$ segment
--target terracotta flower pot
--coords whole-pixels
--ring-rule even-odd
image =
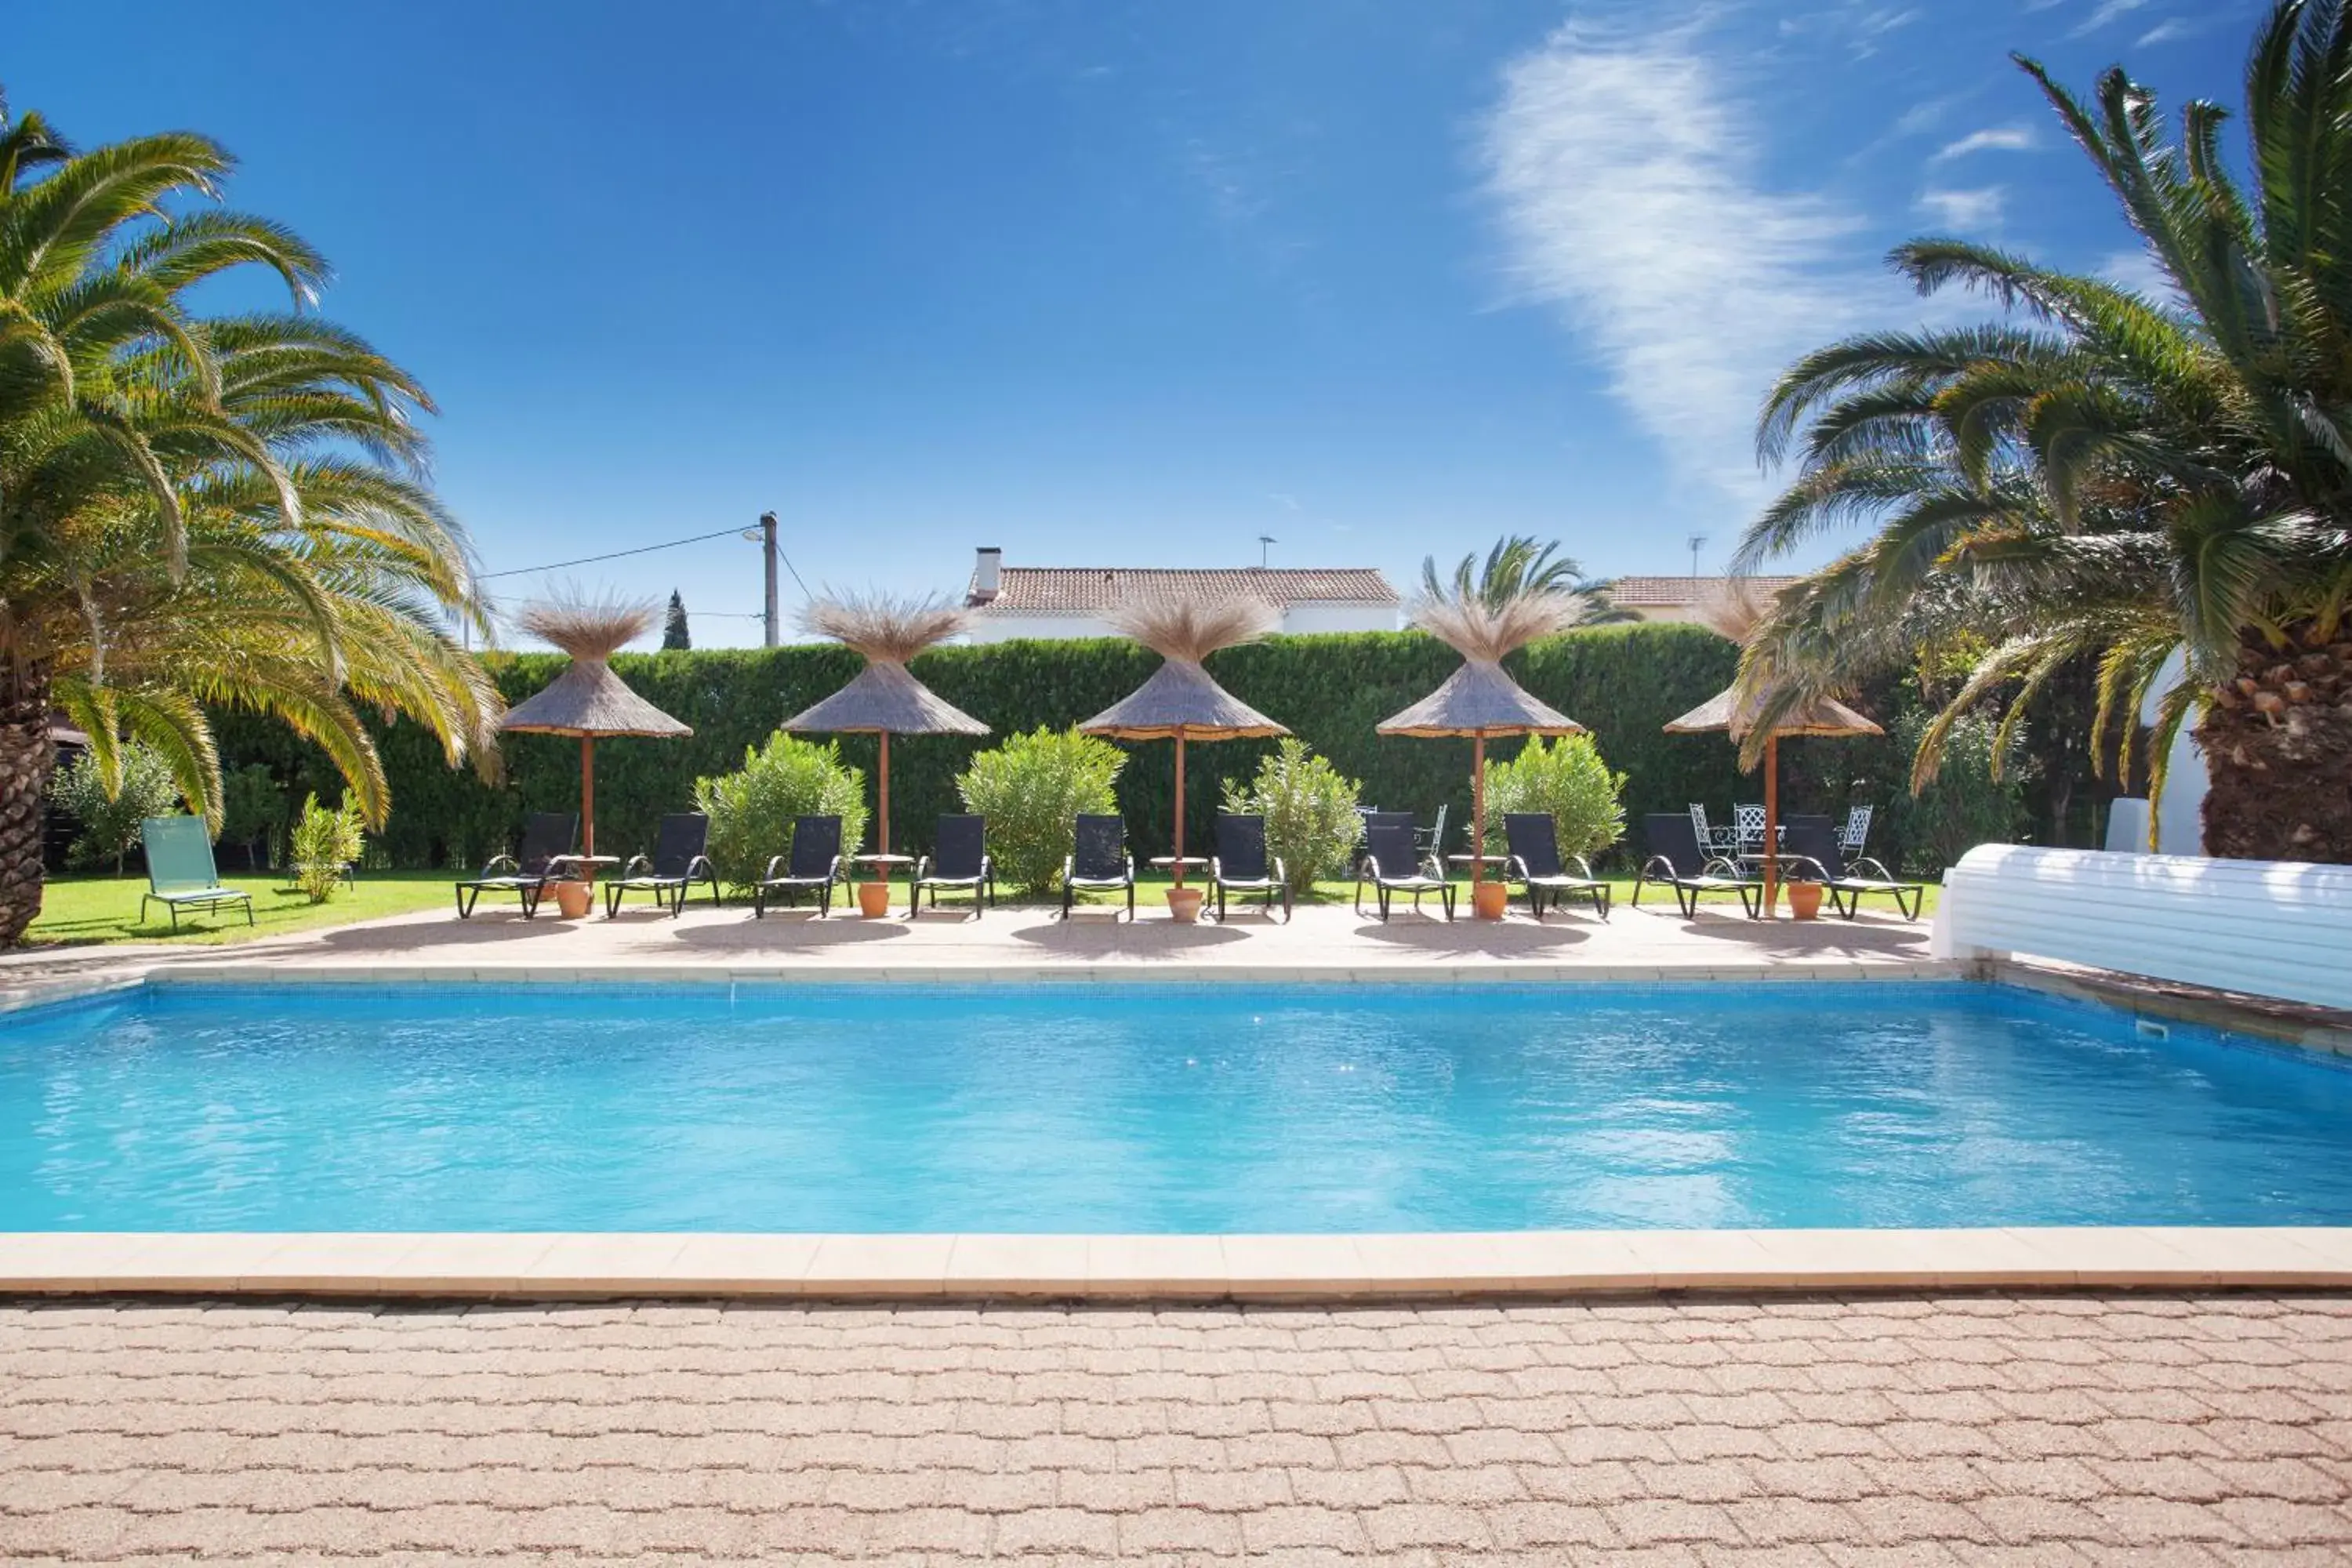
[[[1203,890],[1197,888],[1171,888],[1167,889],[1166,897],[1171,918],[1179,923],[1195,923],[1203,899]]]
[[[1504,918],[1507,904],[1509,889],[1507,884],[1496,881],[1480,881],[1474,889],[1473,907],[1475,916],[1480,920],[1499,921]]]
[[[1791,915],[1799,921],[1817,919],[1823,894],[1823,888],[1819,882],[1797,881],[1786,884]]]
[[[588,914],[593,905],[593,890],[591,883],[580,880],[563,880],[551,884],[561,918],[580,920]]]
[[[877,919],[885,917],[888,911],[890,894],[889,883],[883,881],[858,882],[856,890],[860,912],[866,919]]]

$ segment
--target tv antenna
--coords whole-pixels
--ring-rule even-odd
[[[1699,563],[1700,553],[1709,536],[1695,533],[1687,536],[1686,544],[1692,554],[1692,577],[1696,579],[1700,576]]]
[[[1261,569],[1265,569],[1268,563],[1271,546],[1279,542],[1274,536],[1259,535],[1258,542],[1261,545]]]

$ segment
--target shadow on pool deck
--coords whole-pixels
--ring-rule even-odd
[[[1250,941],[1250,932],[1212,925],[1181,924],[1165,919],[1137,923],[1060,920],[1017,929],[1013,933],[1016,940],[1053,952],[1080,956],[1149,959]]]
[[[1481,921],[1465,916],[1449,923],[1438,919],[1412,920],[1401,912],[1385,925],[1371,918],[1355,927],[1352,934],[1358,939],[1396,948],[1437,954],[1488,955],[1523,959],[1566,958],[1592,937],[1567,921],[1543,924]]]

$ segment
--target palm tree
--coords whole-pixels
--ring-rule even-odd
[[[194,317],[183,298],[198,282],[243,265],[275,270],[302,310],[326,278],[324,264],[297,236],[269,221],[216,209],[174,210],[214,191],[230,160],[205,138],[175,132],[74,153],[33,113],[12,120],[0,103],[0,943],[16,940],[39,910],[41,803],[55,758],[48,715],[61,706],[89,731],[100,767],[112,768],[124,734],[154,745],[194,808],[215,816],[221,791],[206,704],[274,712],[328,752],[372,823],[382,824],[389,798],[362,710],[405,714],[428,725],[451,758],[493,766],[494,689],[448,632],[451,612],[481,622],[466,536],[420,478],[425,447],[411,416],[431,405],[413,378],[355,336],[308,314]]]
[[[1606,585],[1589,583],[1575,559],[1559,554],[1559,542],[1539,542],[1532,537],[1513,535],[1498,540],[1481,563],[1475,552],[1463,556],[1449,577],[1441,577],[1434,557],[1425,557],[1422,575],[1423,601],[1478,602],[1497,610],[1515,600],[1549,595],[1568,595],[1582,602],[1580,625],[1631,619],[1631,614],[1616,609],[1609,599]]]
[[[2254,858],[2352,862],[2352,17],[2342,0],[2283,0],[2259,31],[2245,79],[2251,191],[2232,178],[2221,142],[2226,111],[2206,101],[2186,106],[2175,146],[2149,90],[2111,68],[2087,105],[2020,59],[2114,195],[2167,285],[2160,298],[1954,239],[1922,239],[1898,248],[1891,262],[1926,294],[1958,285],[1990,297],[2006,317],[1981,326],[1856,337],[1806,356],[1772,389],[1759,430],[1766,462],[1797,451],[1796,479],[1748,531],[1736,563],[1743,570],[1841,528],[1866,525],[1870,539],[1785,595],[1746,658],[1744,680],[1784,704],[1909,655],[1923,622],[1959,616],[1994,642],[1922,743],[1914,781],[1931,777],[1943,735],[1957,717],[2012,686],[2002,742],[2059,672],[2095,662],[2100,699],[2095,730],[2128,771],[2134,714],[2162,689],[2147,749],[2156,784],[2177,731],[2192,721],[2210,774],[2204,828],[2210,853]],[[2168,665],[2188,678],[2164,689]]]

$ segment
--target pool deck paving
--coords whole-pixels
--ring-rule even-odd
[[[1751,921],[1710,905],[1688,921],[1657,896],[1639,910],[1621,905],[1605,923],[1584,912],[1487,922],[1400,910],[1387,924],[1339,905],[1304,905],[1288,923],[1235,910],[1230,924],[1181,925],[1149,909],[1133,924],[1097,905],[1064,922],[1042,907],[1003,907],[976,921],[948,910],[873,921],[793,909],[756,921],[747,909],[692,907],[676,920],[634,905],[618,919],[558,920],[550,908],[528,921],[508,907],[460,921],[449,911],[427,911],[216,948],[129,944],[0,953],[0,999],[20,1003],[137,978],[253,976],[397,980],[469,973],[512,978],[1054,978],[1465,979],[1824,978],[1948,975],[1955,971],[1927,957],[1928,926],[1874,912],[1855,920]]]
[[[2352,1297],[1917,1295],[1386,1308],[861,1308],[691,1303],[556,1307],[98,1301],[0,1305],[0,1560],[18,1565],[69,1562],[524,1562],[1614,1563],[1702,1568],[2001,1563],[2331,1563],[2352,1560]]]

